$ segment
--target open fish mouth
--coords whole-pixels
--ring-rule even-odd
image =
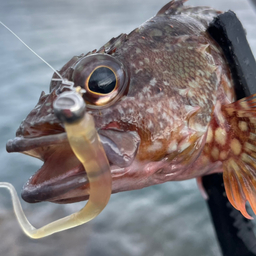
[[[30,203],[34,203],[42,201],[50,201],[58,203],[69,201],[80,201],[78,193],[82,188],[84,196],[82,197],[88,197],[88,192],[89,186],[86,173],[83,166],[75,156],[69,145],[66,133],[60,133],[62,134],[51,135],[34,138],[17,137],[13,140],[9,140],[6,146],[7,152],[20,152],[41,159],[44,163],[40,169],[36,173],[32,175],[24,186],[21,195],[24,200]],[[71,197],[68,192],[72,190],[73,192]],[[75,194],[75,190],[78,190]]]
[[[8,141],[6,146],[7,152],[20,152],[36,158],[41,159],[44,163],[38,171],[30,177],[23,187],[21,195],[24,200],[29,203],[34,203],[44,201],[48,201],[56,203],[71,203],[89,199],[89,183],[86,171],[80,161],[77,159],[70,146],[65,132],[62,133],[33,138],[28,138],[20,136]],[[123,172],[125,172],[125,168],[131,165],[136,155],[139,143],[139,139],[136,133],[107,130],[100,132],[100,138],[111,166],[112,170],[118,169],[119,175]],[[134,143],[128,143],[124,139],[131,141]],[[115,187],[117,191],[122,188]],[[119,138],[122,138],[119,145]]]

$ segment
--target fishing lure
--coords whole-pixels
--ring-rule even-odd
[[[102,146],[99,140],[92,116],[85,112],[85,104],[80,94],[72,92],[65,92],[54,102],[56,114],[64,123],[70,145],[76,156],[87,171],[87,175],[90,182],[90,197],[86,205],[78,212],[53,222],[38,229],[37,229],[31,225],[25,216],[20,203],[16,190],[10,183],[0,182],[0,187],[6,188],[10,191],[12,198],[14,210],[19,223],[25,234],[32,238],[36,239],[48,236],[54,233],[75,227],[85,223],[93,219],[104,209],[108,202],[111,194],[111,177],[109,164]]]

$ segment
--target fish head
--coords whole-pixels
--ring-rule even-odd
[[[187,82],[188,76],[194,72],[193,68],[184,73],[185,67],[179,65],[187,61],[200,52],[192,49],[209,42],[200,38],[200,42],[191,34],[202,33],[204,25],[195,20],[194,28],[190,17],[189,23],[184,18],[171,20],[168,11],[181,6],[183,1],[169,3],[169,10],[166,6],[157,15],[129,34],[122,34],[118,37],[112,39],[98,50],[74,57],[62,67],[59,72],[63,79],[59,81],[58,75],[54,73],[48,94],[42,93],[37,104],[18,128],[15,139],[11,140],[7,143],[7,152],[20,152],[41,159],[45,164],[33,175],[23,187],[22,196],[24,200],[31,203],[43,201],[48,201],[58,203],[69,203],[88,199],[89,193],[89,184],[85,170],[70,148],[63,124],[56,118],[53,108],[53,103],[59,94],[70,88],[62,81],[73,82],[75,87],[81,87],[85,92],[83,96],[88,112],[94,117],[95,125],[99,135],[111,167],[112,181],[112,193],[136,189],[164,182],[159,176],[163,170],[163,162],[175,159],[176,155],[186,149],[197,148],[193,145],[198,137],[189,125],[193,124],[190,119],[201,108],[192,104],[188,96]],[[201,127],[206,128],[207,123],[200,114],[198,119],[201,123]],[[202,59],[198,59],[198,65],[203,65]],[[182,23],[180,27],[172,27],[177,23]],[[183,153],[182,158],[185,162],[187,158]]]

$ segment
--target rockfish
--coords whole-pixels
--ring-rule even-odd
[[[93,116],[99,136],[111,166],[112,184],[112,193],[138,189],[165,182],[199,178],[205,175],[223,172],[226,193],[232,205],[246,217],[250,218],[245,209],[245,204],[247,200],[256,214],[256,99],[252,96],[235,102],[235,92],[230,70],[220,47],[206,31],[211,21],[221,12],[208,7],[191,7],[182,5],[186,0],[179,0],[168,3],[153,17],[128,34],[124,34],[112,39],[99,49],[73,58],[61,68],[60,73],[62,77],[86,90],[83,96],[89,113]],[[59,94],[66,90],[66,86],[60,81],[54,81],[58,76],[54,73],[48,94],[42,93],[37,104],[18,128],[15,138],[7,143],[7,152],[20,152],[40,159],[45,163],[28,181],[24,186],[22,196],[25,201],[32,203],[43,201],[58,203],[70,203],[88,199],[90,187],[85,170],[70,148],[63,124],[54,116],[53,103]]]

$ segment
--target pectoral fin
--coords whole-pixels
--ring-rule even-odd
[[[231,204],[247,218],[252,220],[252,217],[246,212],[245,203],[249,202],[254,213],[256,214],[256,94],[233,103],[222,106],[220,113],[221,118],[214,121],[213,130],[212,134],[213,138],[211,146],[213,152],[214,149],[218,154],[212,154],[216,160],[223,162],[223,175],[225,188],[227,196]]]

